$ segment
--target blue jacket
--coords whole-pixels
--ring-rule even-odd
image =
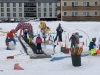
[[[10,39],[7,37],[5,42],[9,42],[13,41],[16,46],[16,42],[15,39]]]
[[[89,50],[93,49],[95,45],[95,42],[94,41],[90,41],[89,48]]]
[[[57,31],[57,36],[62,34],[63,30],[61,27],[59,27],[55,30]]]

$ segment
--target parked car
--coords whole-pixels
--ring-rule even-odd
[[[10,19],[10,22],[15,22],[15,19]]]
[[[4,18],[4,22],[9,22],[9,19],[7,17],[5,20]]]
[[[16,22],[20,22],[20,19],[16,19]]]

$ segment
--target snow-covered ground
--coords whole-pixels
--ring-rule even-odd
[[[5,40],[6,36],[7,35],[1,32],[0,33],[0,65],[0,75],[74,75],[100,75],[100,69],[100,55],[94,56],[89,56],[83,57],[81,58],[82,66],[78,67],[73,67],[72,64],[71,58],[66,58],[61,60],[55,61],[51,61],[50,62],[51,58],[39,59],[30,59],[28,55],[27,56],[23,49],[19,41],[17,43],[15,50],[6,50]],[[80,32],[78,33],[84,37],[80,39],[80,42],[84,42],[84,52],[88,51],[88,45],[91,38],[96,37],[98,42],[98,38],[100,37],[100,22],[69,22],[57,21],[54,21],[50,22],[46,22],[48,27],[52,28],[51,29],[53,33],[60,22],[65,32],[63,34],[63,41],[65,41],[65,37],[67,38],[67,42],[66,42],[69,48],[70,44],[68,38],[70,37],[73,32]],[[10,31],[10,30],[15,28],[16,27],[18,23],[0,23],[0,28],[2,28],[2,30],[0,30],[1,31],[5,32]],[[52,57],[69,56],[71,55],[69,54],[64,54],[60,52],[60,47],[58,44],[57,47],[55,49],[56,52],[54,56],[53,54]],[[38,25],[41,23],[39,22],[28,22],[31,23],[33,26],[34,32],[35,34],[39,33],[40,29],[39,31]],[[20,71],[18,70],[14,70],[14,64],[17,64],[15,63],[19,63],[20,66],[24,68],[25,69]],[[52,50],[53,50],[53,46],[49,45],[45,47]],[[6,59],[7,56],[14,56],[14,59]],[[3,35],[5,36],[2,36]]]

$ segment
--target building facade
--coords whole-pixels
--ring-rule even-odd
[[[0,18],[24,18],[24,3],[0,3],[0,12],[1,10],[0,14]]]
[[[68,21],[100,21],[100,0],[87,0],[89,1],[85,0],[59,0],[57,1],[61,3],[59,4],[61,5],[57,6],[57,10],[61,12],[58,13],[56,14],[60,14],[57,16],[60,16],[61,20]]]
[[[46,20],[44,19],[51,20],[57,20],[57,3],[37,3],[37,18],[40,18],[42,20]]]
[[[42,20],[56,20],[57,18],[57,0],[0,0],[0,17],[1,19],[6,18],[19,18],[17,19],[24,18],[40,18]]]

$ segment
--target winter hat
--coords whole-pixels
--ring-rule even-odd
[[[40,37],[40,34],[38,34],[38,37]]]

